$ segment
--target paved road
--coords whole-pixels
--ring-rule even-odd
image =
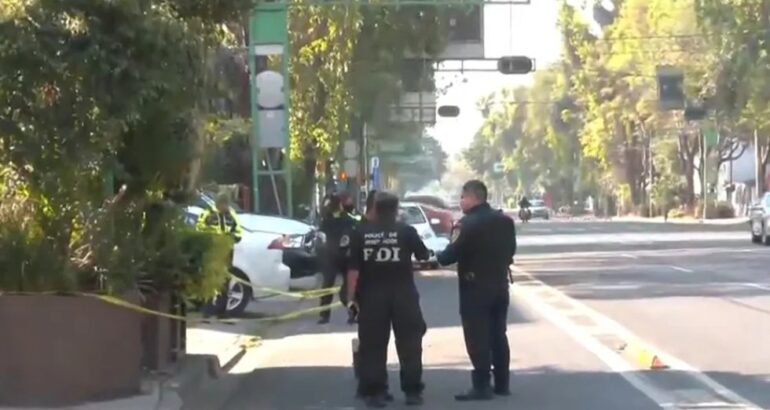
[[[753,408],[770,408],[770,265],[770,248],[750,246],[745,227],[696,226],[606,222],[551,222],[520,225],[521,254],[517,259],[517,283],[512,290],[509,332],[514,358],[514,396],[473,407],[484,409],[566,409]],[[364,407],[353,398],[354,380],[350,366],[350,344],[354,329],[344,324],[343,312],[335,312],[333,325],[316,326],[312,317],[275,327],[268,334],[264,345],[243,359],[232,378],[237,387],[223,409],[352,409]],[[469,374],[457,312],[456,284],[451,271],[437,271],[424,274],[419,280],[423,308],[430,328],[424,343],[426,394],[426,409],[471,408],[452,401],[452,395],[468,386]],[[653,371],[642,369],[646,355],[630,348],[639,346],[661,357],[669,369]],[[397,360],[394,350],[390,353],[392,385],[397,386]],[[399,401],[390,408],[403,408]]]

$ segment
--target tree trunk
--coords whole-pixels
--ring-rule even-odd
[[[692,211],[695,204],[695,195],[694,190],[695,186],[694,176],[697,169],[695,165],[695,159],[699,149],[699,145],[691,141],[688,134],[681,132],[678,136],[678,156],[680,168],[685,177],[685,186],[682,201],[688,210]]]

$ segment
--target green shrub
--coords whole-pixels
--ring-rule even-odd
[[[212,297],[227,279],[232,240],[224,235],[197,232],[184,223],[180,207],[172,203],[156,201],[147,206],[137,202],[102,207],[88,204],[79,204],[78,211],[66,218],[56,212],[48,212],[45,200],[32,198],[17,178],[13,178],[6,172],[0,198],[0,289],[8,291],[38,292],[47,291],[69,292],[74,291],[101,292],[116,294],[137,288],[144,292],[171,290],[181,290],[186,297],[204,299]],[[45,233],[52,227],[61,227],[67,234],[63,247],[61,239]]]

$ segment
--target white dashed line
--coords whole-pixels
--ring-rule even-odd
[[[694,271],[690,269],[677,266],[673,265],[670,266],[670,267],[675,270],[682,272],[689,273],[694,273]]]

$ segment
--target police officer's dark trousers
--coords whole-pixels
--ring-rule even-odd
[[[371,396],[383,394],[387,391],[387,350],[392,326],[399,360],[401,388],[405,394],[420,394],[424,388],[422,381],[422,340],[427,328],[419,305],[419,294],[413,282],[406,282],[401,284],[377,283],[372,286],[363,286],[360,290],[358,333],[360,344],[360,372],[358,393],[364,396]]]
[[[494,373],[495,389],[508,389],[509,383],[510,350],[506,333],[507,327],[507,314],[509,306],[508,283],[492,284],[472,282],[463,282],[460,287],[460,310],[466,348],[473,366],[472,381],[474,388],[485,389],[490,387],[490,375]]]
[[[338,277],[342,276],[343,279],[341,288],[338,296],[343,303],[346,303],[346,272],[344,272],[344,263],[338,255],[329,253],[323,257],[321,268],[323,277],[322,289],[334,287]],[[334,297],[333,293],[320,298],[320,306],[322,307],[329,306],[332,302]],[[329,319],[331,311],[329,310],[325,310],[320,313],[321,318]]]

